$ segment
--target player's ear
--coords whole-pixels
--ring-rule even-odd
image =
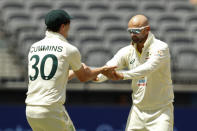
[[[70,24],[68,23],[64,25],[64,28],[67,30],[69,30],[70,26]]]
[[[150,26],[147,26],[145,30],[145,31],[147,34],[150,30]]]
[[[59,28],[59,31],[57,32],[61,33],[63,30],[63,24],[61,24]]]
[[[64,30],[65,29],[65,25],[63,24],[61,24],[60,29],[60,30]]]

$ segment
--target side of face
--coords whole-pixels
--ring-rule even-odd
[[[62,24],[60,27],[59,33],[65,37],[66,38],[67,38],[69,29],[70,28],[70,24]]]

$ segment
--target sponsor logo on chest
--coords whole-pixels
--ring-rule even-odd
[[[133,64],[135,61],[135,59],[132,59],[130,62],[130,64]]]

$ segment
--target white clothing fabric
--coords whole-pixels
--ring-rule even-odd
[[[27,105],[63,105],[65,102],[66,94],[65,96],[67,81],[68,79],[69,65],[74,71],[80,69],[81,65],[81,57],[79,52],[77,48],[67,42],[67,41],[63,36],[58,33],[47,31],[46,33],[46,37],[42,40],[38,42],[37,42],[31,46],[28,57],[28,62],[29,60],[28,66],[29,82],[27,95],[26,102]]]
[[[157,109],[167,105],[173,102],[174,96],[172,82],[171,78],[170,63],[170,56],[169,49],[167,44],[155,38],[153,34],[150,32],[147,40],[146,41],[142,50],[141,56],[138,55],[136,49],[136,43],[134,46],[132,45],[127,46],[119,50],[115,56],[109,61],[108,60],[107,65],[115,65],[118,67],[117,70],[122,70],[120,69],[128,68],[128,71],[123,71],[124,78],[125,80],[130,79],[132,79],[132,83],[131,87],[133,91],[132,96],[134,106],[135,105],[141,109]],[[102,75],[99,75],[99,82],[106,80],[106,77]]]

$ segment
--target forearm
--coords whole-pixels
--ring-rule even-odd
[[[151,74],[151,73],[160,68],[160,66],[165,65],[167,65],[170,60],[169,50],[167,46],[165,48],[159,49],[154,51],[150,57],[144,64],[140,65],[132,70],[127,71],[123,72],[122,72],[124,76],[125,81],[127,79],[134,79],[144,77]]]
[[[117,67],[115,66],[105,66],[98,68],[96,68],[92,69],[84,64],[82,64],[82,66],[78,71],[74,71],[74,72],[78,79],[82,82],[84,82],[95,79],[96,78],[98,74],[111,70],[112,71]]]
[[[121,72],[124,78],[122,79],[126,80],[131,79],[135,79],[140,78],[146,76],[154,71],[154,69],[150,68],[145,68],[147,69],[143,68],[145,69],[138,68],[136,69],[135,69],[127,71],[123,71]]]
[[[98,68],[95,68],[90,70],[86,70],[86,81],[92,80],[96,78],[97,76],[98,75],[104,71],[104,68],[102,67]]]
[[[156,70],[162,65],[166,63],[167,59],[162,59],[164,60],[157,60],[149,61],[139,66],[134,69],[127,71],[120,72],[123,74],[124,78],[124,80],[131,79],[136,79],[147,76],[148,75],[149,75]]]

